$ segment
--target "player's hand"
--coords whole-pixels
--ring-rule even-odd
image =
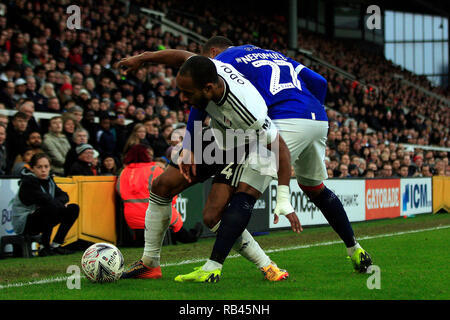
[[[277,189],[277,202],[276,206],[274,210],[274,224],[277,224],[279,220],[279,215],[283,215],[287,217],[291,225],[292,230],[297,233],[299,233],[303,230],[301,226],[300,222],[295,212],[295,211],[290,202],[290,198],[289,187],[286,185],[279,185]]]
[[[289,221],[291,225],[292,231],[296,233],[299,233],[303,231],[301,224],[295,212],[293,212],[284,216],[286,216],[286,217]],[[279,220],[279,215],[275,214],[274,217],[274,224],[277,224]]]
[[[187,149],[183,149],[178,159],[178,164],[180,172],[183,176],[189,183],[192,182],[192,176],[196,176],[196,165],[194,162],[194,156],[193,152]]]
[[[143,63],[141,59],[141,55],[137,55],[130,57],[121,59],[116,65],[115,67],[118,68],[122,67],[122,66],[127,68],[124,72],[125,75],[129,74],[127,73],[132,73],[136,71],[140,68]]]

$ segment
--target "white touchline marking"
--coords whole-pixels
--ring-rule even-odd
[[[16,287],[20,287],[32,285],[42,284],[46,284],[50,283],[66,281],[67,280],[69,276],[67,276],[63,277],[49,278],[39,280],[26,282],[14,283],[6,285],[0,285],[0,289],[4,289]]]
[[[433,231],[437,230],[450,228],[450,225],[447,225],[430,228],[405,231],[377,235],[369,236],[358,237],[358,240],[368,240],[387,237],[396,236],[407,234],[417,233],[429,231]],[[0,285],[0,290],[5,289],[17,287],[21,287],[33,285],[44,284],[66,281],[69,276],[64,277],[48,278],[34,281],[14,283],[6,285]],[[288,247],[273,249],[263,250],[267,253],[287,251],[321,246],[325,246],[337,244],[341,244],[343,241],[331,241],[312,244]],[[184,260],[179,262],[162,264],[161,267],[166,267],[197,263],[207,261],[206,257],[199,259],[194,259]],[[229,256],[226,258],[234,258],[241,257],[237,253]],[[81,276],[81,278],[85,278],[85,276]]]

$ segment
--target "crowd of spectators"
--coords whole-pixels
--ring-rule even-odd
[[[6,2],[0,17],[0,109],[17,110],[12,117],[0,116],[0,175],[17,175],[34,153],[43,151],[51,157],[53,174],[64,176],[80,173],[117,175],[122,165],[123,155],[135,144],[151,145],[154,157],[169,162],[171,148],[180,141],[172,136],[175,130],[185,127],[189,113],[189,106],[180,101],[175,81],[176,69],[161,65],[147,65],[131,75],[125,75],[113,65],[122,58],[143,52],[172,48],[199,52],[200,46],[194,42],[183,44],[182,37],[163,31],[160,26],[133,12],[126,14],[127,8],[119,1],[80,1],[82,30],[68,30],[66,7],[70,4],[63,1],[32,1],[19,0]],[[299,32],[299,44],[324,60],[356,76],[361,81],[350,81],[331,69],[312,64],[308,65],[328,79],[328,92],[326,102],[330,124],[326,161],[329,177],[374,177],[450,175],[448,153],[407,148],[403,144],[431,145],[449,147],[450,112],[440,101],[392,77],[395,73],[438,94],[448,96],[448,91],[433,87],[425,80],[397,67],[378,54],[370,54],[355,46],[306,32]],[[225,35],[238,44],[250,43],[287,53],[287,34],[285,17],[277,15],[238,15],[230,8],[206,5],[197,7],[196,20],[177,13],[184,8],[183,1],[133,1],[133,5],[143,5],[147,8],[165,12],[176,22],[205,36]],[[36,111],[54,113],[51,119],[36,121],[34,115]],[[294,58],[304,62],[307,58],[300,55]]]
[[[18,174],[32,154],[43,151],[50,156],[52,163],[52,172],[62,177],[81,172],[88,174],[117,174],[122,165],[122,157],[130,147],[136,144],[147,144],[153,148],[155,158],[162,158],[167,162],[170,157],[170,147],[179,142],[171,140],[172,131],[184,127],[188,117],[189,107],[179,100],[175,80],[175,70],[161,65],[151,65],[125,77],[122,71],[114,68],[114,64],[125,56],[165,48],[176,48],[197,51],[196,47],[181,45],[181,38],[161,31],[160,26],[146,27],[147,21],[134,14],[126,14],[124,4],[118,1],[80,1],[82,30],[70,30],[66,24],[68,16],[65,9],[69,4],[62,1],[20,1],[11,1],[2,6],[3,14],[0,18],[0,109],[16,110],[13,116],[0,115],[0,174]],[[48,119],[35,120],[35,112],[55,113]]]

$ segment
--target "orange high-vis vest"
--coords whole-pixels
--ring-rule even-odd
[[[147,163],[132,163],[125,166],[117,181],[116,189],[124,204],[124,214],[126,222],[131,229],[145,229],[145,217],[149,202],[149,193],[151,189],[151,185],[154,179],[161,174],[164,170],[162,169],[153,162]],[[172,214],[170,226],[174,232],[178,232],[183,225],[182,217],[175,207],[177,196],[175,196],[172,201]]]

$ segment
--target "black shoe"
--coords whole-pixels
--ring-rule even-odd
[[[55,253],[50,249],[46,247],[41,248],[38,252],[38,257],[42,257],[55,255]]]
[[[60,246],[57,247],[53,248],[50,250],[54,253],[52,254],[63,255],[72,254],[75,252],[71,250]]]

